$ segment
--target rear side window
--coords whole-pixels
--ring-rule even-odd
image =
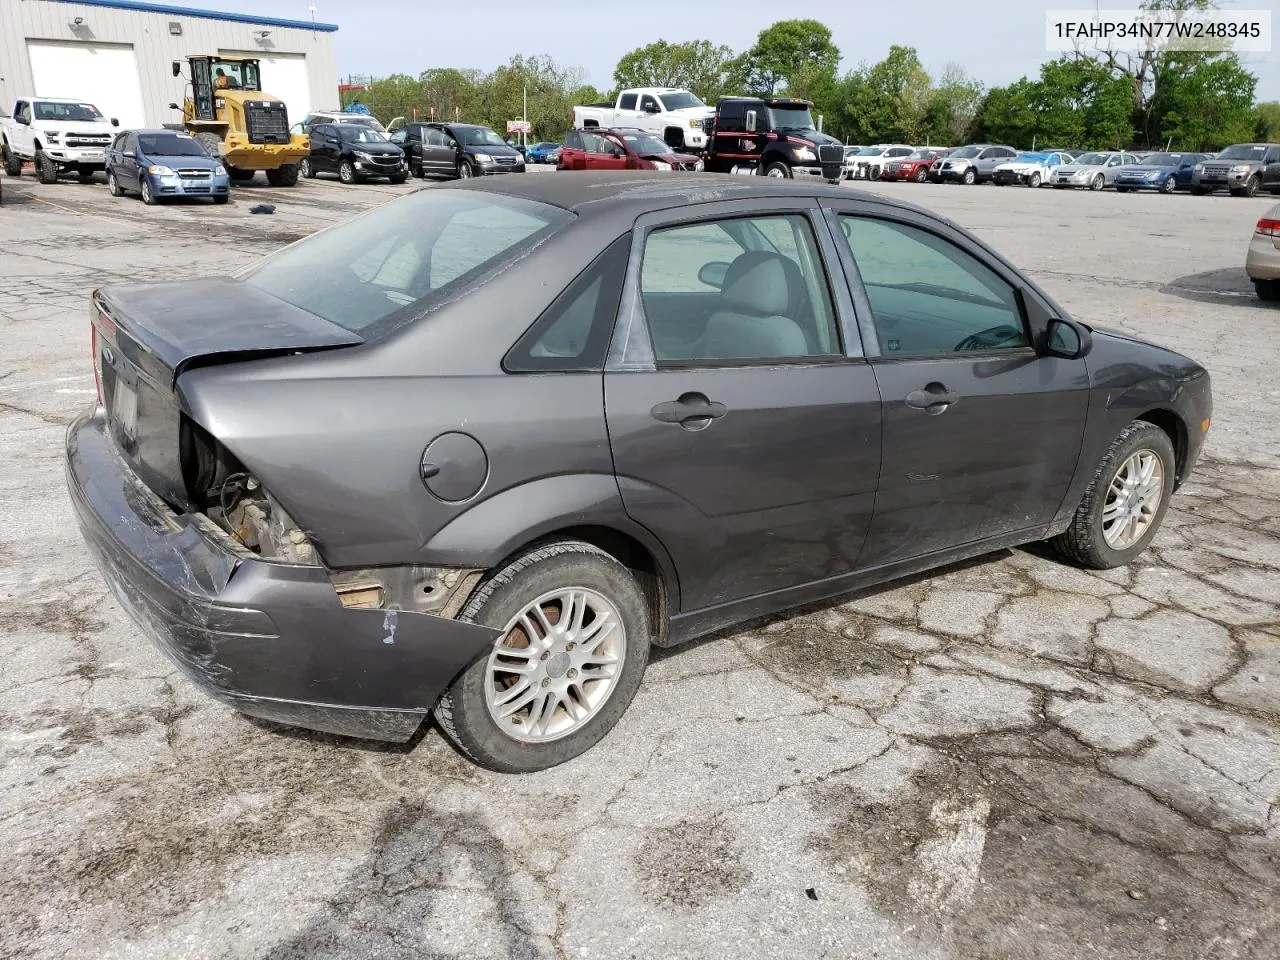
[[[619,102],[619,109],[630,110],[636,109],[637,95],[633,93],[622,95]]]
[[[625,235],[614,242],[571,283],[513,347],[504,360],[504,369],[511,373],[538,372],[602,371],[619,304],[630,252],[630,235]]]
[[[570,149],[583,149],[583,144],[582,135],[576,130],[572,130],[567,133],[564,140],[564,147]]]
[[[523,199],[475,191],[432,189],[411,194],[279,251],[238,276],[268,294],[373,340],[418,318],[436,302],[469,283],[479,283],[572,220],[575,215],[561,208]]]

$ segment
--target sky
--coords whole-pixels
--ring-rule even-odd
[[[645,0],[608,9],[604,3],[581,0],[486,0],[468,4],[398,0],[314,0],[317,20],[337,24],[336,51],[340,75],[415,74],[432,67],[469,67],[490,70],[518,54],[547,54],[563,65],[582,68],[586,81],[601,89],[611,89],[613,67],[624,53],[658,39],[674,42],[704,38],[740,51],[750,47],[760,30],[787,16],[814,16],[829,27],[843,56],[842,71],[884,58],[893,43],[915,47],[925,67],[934,74],[953,61],[987,87],[1004,85],[1024,75],[1035,76],[1041,63],[1055,55],[1045,52],[1044,10],[1095,7],[1089,0],[1053,0],[1040,6],[1020,0],[983,0],[976,4],[952,0],[920,0],[882,5],[845,3],[831,4],[819,15],[787,12],[786,6],[763,0],[711,0],[699,4],[680,0]],[[308,0],[192,0],[192,5],[308,21]],[[1280,100],[1280,54],[1246,54],[1246,66],[1259,77],[1257,99]],[[1223,0],[1221,9],[1271,9],[1271,0]],[[1136,2],[1110,2],[1105,8],[1136,7]]]

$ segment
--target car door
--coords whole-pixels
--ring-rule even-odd
[[[1261,183],[1264,188],[1276,190],[1280,188],[1280,146],[1269,146],[1265,151],[1261,176]]]
[[[622,170],[628,167],[627,151],[615,137],[605,134],[583,134],[586,151],[586,168],[592,170]]]
[[[615,123],[619,125],[629,125],[639,120],[643,115],[639,108],[639,95],[634,93],[627,93],[620,96],[614,111]]]
[[[32,110],[30,101],[18,100],[15,105],[13,116],[15,122],[10,128],[14,141],[13,146],[24,155],[30,157],[33,149],[33,137],[30,125],[32,121]]]
[[[1083,438],[1089,396],[1086,363],[1042,355],[1036,351],[1052,308],[995,257],[958,232],[907,211],[868,210],[852,201],[826,201],[858,303],[864,310],[863,340],[884,402],[884,455],[876,508],[861,566],[872,567],[908,560],[955,547],[1027,531],[1033,536],[1054,518],[1074,474]]]
[[[122,135],[119,139],[121,143],[120,168],[117,173],[117,181],[127,188],[137,190],[141,189],[142,166],[146,163],[146,157],[139,157],[139,144],[136,134],[131,132]]]
[[[656,129],[660,124],[660,115],[662,108],[655,96],[649,94],[645,94],[640,97],[637,117],[639,126],[645,129]]]
[[[310,152],[309,157],[313,170],[320,172],[336,172],[336,162],[333,148],[336,140],[336,131],[331,124],[321,122],[313,125],[309,136]]]
[[[834,283],[827,267],[836,257],[833,240],[814,219],[816,205],[808,198],[722,202],[648,215],[637,221],[630,268],[605,376],[605,405],[616,474],[628,515],[662,539],[679,571],[683,612],[840,577],[855,569],[872,511],[880,456],[879,393],[861,350],[846,285]]]

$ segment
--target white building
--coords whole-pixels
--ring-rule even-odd
[[[0,109],[10,114],[17,99],[24,96],[65,97],[93,102],[107,117],[118,118],[122,127],[155,127],[182,119],[168,104],[183,101],[185,80],[173,77],[171,62],[199,54],[259,57],[263,90],[285,101],[292,124],[313,110],[338,107],[338,79],[333,41],[337,25],[280,19],[131,0],[0,0]]]

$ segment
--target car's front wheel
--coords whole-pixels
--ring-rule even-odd
[[[787,164],[779,161],[775,161],[770,163],[765,167],[763,172],[766,177],[782,179],[788,179],[792,177],[791,169]]]
[[[914,179],[917,183],[922,183],[926,182],[928,174],[927,169],[922,167],[915,172]]]
[[[1102,460],[1067,530],[1051,541],[1055,549],[1069,560],[1091,569],[1107,569],[1129,564],[1147,548],[1157,531],[1167,509],[1175,478],[1176,465],[1173,444],[1164,429],[1145,421],[1133,421],[1114,440]]]
[[[1105,178],[1103,174],[1099,173],[1092,180],[1089,185],[1091,190],[1096,191],[1101,191],[1105,186]]]
[[[149,177],[144,175],[140,177],[140,196],[145,205],[155,205],[157,201],[152,188]]]
[[[300,160],[299,167],[299,173],[302,178],[309,179],[315,178],[316,172],[309,158],[304,157]]]
[[[1029,187],[1034,188],[1038,188],[1041,184],[1041,175],[1037,172],[1032,172],[1029,177],[1027,182]]]
[[[1173,194],[1176,190],[1177,184],[1175,175],[1170,175],[1162,182],[1161,191],[1167,194]]]
[[[962,178],[963,185],[971,185],[975,184],[977,179],[975,171],[971,168],[964,170]]]
[[[114,171],[108,171],[107,178],[107,182],[110,195],[114,197],[122,197],[125,193],[118,181]]]
[[[468,756],[482,766],[502,772],[528,772],[548,768],[578,756],[603,738],[625,711],[638,687],[647,664],[652,626],[645,596],[630,571],[610,555],[585,542],[566,540],[539,545],[512,560],[479,587],[459,618],[488,626],[502,632],[491,651],[458,676],[436,705],[435,716],[443,732]]]
[[[350,160],[342,160],[339,165],[338,172],[340,181],[345,184],[354,184],[357,178],[354,166]]]

